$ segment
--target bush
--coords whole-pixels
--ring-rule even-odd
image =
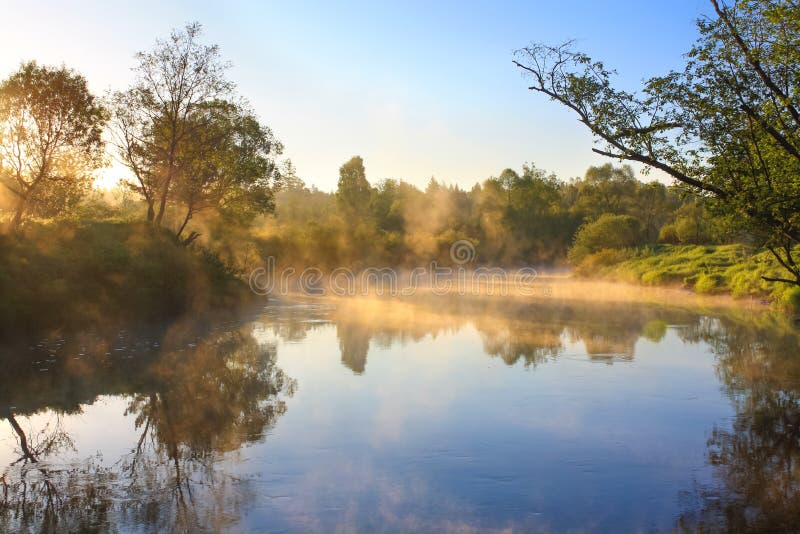
[[[780,307],[793,311],[800,311],[800,287],[793,286],[783,290],[778,301]]]
[[[32,226],[24,236],[0,236],[0,295],[0,333],[26,329],[44,329],[77,326],[93,323],[118,322],[146,319],[156,321],[182,313],[196,305],[221,303],[233,292],[244,287],[218,259],[207,254],[196,254],[178,243],[171,234],[144,223],[99,222],[82,225],[67,223]]]
[[[647,285],[663,285],[680,283],[700,293],[728,293],[735,297],[753,296],[768,297],[779,306],[792,308],[795,297],[790,286],[765,281],[763,277],[777,278],[787,276],[783,269],[768,251],[753,253],[741,245],[662,245],[654,247],[622,251],[627,257],[614,264],[613,256],[588,255],[576,270],[581,274],[592,274],[604,277]],[[588,265],[595,270],[588,271]]]
[[[641,279],[641,283],[645,285],[659,285],[678,282],[684,278],[679,275],[662,268],[660,269],[656,269],[650,270],[642,274]]]
[[[678,244],[680,240],[674,223],[670,223],[665,225],[660,229],[658,238],[660,243]]]
[[[585,276],[597,275],[603,268],[615,265],[624,261],[629,257],[629,253],[624,250],[610,249],[604,249],[595,253],[585,256],[581,262],[575,269],[578,274]]]
[[[636,246],[639,242],[641,233],[640,224],[636,218],[628,215],[622,215],[604,214],[594,221],[583,225],[576,234],[573,245],[568,252],[568,259],[574,265],[578,265],[589,255],[604,249],[619,249]]]
[[[718,274],[712,274],[704,273],[698,277],[694,285],[694,289],[699,293],[706,293],[706,294],[718,292],[723,288],[724,280],[722,276]]]

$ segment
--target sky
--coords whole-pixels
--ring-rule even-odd
[[[697,36],[694,20],[712,11],[707,0],[595,0],[463,2],[302,2],[157,2],[43,1],[8,3],[0,20],[0,78],[9,75],[24,60],[73,67],[84,75],[96,94],[124,88],[132,81],[133,53],[153,48],[155,38],[166,37],[172,29],[196,20],[204,26],[204,41],[220,45],[223,58],[233,64],[228,76],[285,146],[283,157],[290,158],[301,178],[323,190],[335,190],[340,165],[356,154],[363,157],[370,182],[396,177],[423,186],[431,177],[467,188],[509,167],[518,169],[527,161],[564,179],[583,175],[588,166],[608,162],[591,151],[592,137],[569,111],[531,91],[512,61],[512,51],[533,42],[557,43],[576,38],[578,48],[618,71],[620,87],[635,89],[643,79],[681,67],[684,55]],[[103,183],[109,185],[125,171],[117,165],[106,171]]]

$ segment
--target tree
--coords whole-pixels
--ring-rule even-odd
[[[616,167],[609,163],[602,166],[592,166],[586,172],[584,180],[576,183],[579,195],[574,209],[590,219],[595,219],[605,213],[624,214],[629,212],[632,204],[635,200],[635,193],[639,184],[631,167],[627,165]]]
[[[404,228],[404,220],[403,216],[404,202],[402,183],[393,179],[388,179],[379,183],[372,193],[371,205],[376,227],[380,230],[387,232],[402,232]]]
[[[12,194],[15,200],[14,213],[11,223],[12,230],[18,231],[27,215],[46,217],[59,215],[74,206],[91,185],[93,172],[103,164],[104,144],[102,140],[102,133],[108,114],[89,91],[85,78],[71,69],[40,66],[33,61],[21,65],[20,69],[0,84],[0,181]]]
[[[632,212],[641,223],[644,240],[649,243],[654,243],[658,238],[660,229],[670,219],[679,203],[677,196],[664,185],[655,181],[638,186],[635,197]]]
[[[521,176],[508,169],[501,174],[500,182],[503,183],[503,176],[512,176],[509,186],[509,204],[505,210],[504,223],[513,233],[513,239],[517,244],[516,248],[521,257],[505,259],[512,261],[538,262],[551,260],[564,253],[566,246],[577,227],[569,213],[563,209],[561,196],[563,185],[555,176],[526,163]]]
[[[354,215],[367,210],[371,194],[371,188],[366,176],[363,160],[360,156],[354,156],[347,162],[340,167],[339,172],[340,177],[338,183],[338,187],[336,195],[337,205],[343,212]]]
[[[512,190],[519,183],[520,178],[517,172],[509,168],[507,168],[502,171],[497,179],[497,181],[500,185],[502,189],[506,191],[507,206],[510,207],[512,199]]]
[[[305,184],[301,178],[297,176],[295,168],[290,159],[284,163],[284,167],[281,172],[282,178],[280,186],[280,191],[288,191],[299,192],[308,190]]]
[[[693,201],[685,204],[675,211],[675,221],[673,225],[675,236],[681,244],[706,244],[712,242],[714,239],[711,232],[712,226],[707,212],[701,202]]]
[[[197,104],[187,118],[188,132],[186,139],[176,157],[177,178],[175,182],[173,198],[184,206],[186,213],[176,235],[180,237],[194,215],[203,210],[214,209],[230,220],[248,221],[257,215],[274,211],[274,190],[280,179],[280,173],[273,156],[282,152],[282,146],[274,137],[270,129],[260,124],[255,116],[242,106],[224,100]],[[200,235],[193,231],[185,241],[188,245]]]
[[[800,36],[800,11],[793,0],[737,0],[733,6],[710,0],[717,17],[698,21],[701,36],[689,53],[685,70],[650,79],[637,94],[612,87],[613,72],[585,54],[573,50],[571,41],[559,46],[535,44],[518,51],[515,63],[532,81],[531,90],[545,95],[574,111],[601,144],[592,150],[614,159],[636,161],[667,173],[696,194],[711,200],[710,206],[735,218],[741,227],[759,238],[791,276],[769,280],[800,285],[800,268],[795,247],[800,241]]]
[[[160,227],[168,203],[182,171],[179,167],[181,156],[189,151],[187,144],[196,138],[194,130],[204,125],[196,119],[196,109],[215,101],[233,101],[233,84],[224,77],[229,65],[220,61],[218,45],[202,45],[198,40],[202,32],[200,23],[190,23],[182,31],[174,30],[167,40],[158,40],[153,51],[136,53],[138,64],[134,70],[136,77],[134,84],[126,91],[114,93],[111,99],[114,111],[114,136],[120,158],[137,179],[128,185],[142,195],[148,207],[147,219]]]

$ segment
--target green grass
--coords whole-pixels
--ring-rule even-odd
[[[800,289],[787,284],[765,282],[761,276],[778,277],[787,277],[770,253],[765,251],[751,253],[743,245],[720,245],[714,246],[692,245],[659,245],[633,250],[600,251],[586,258],[575,268],[578,275],[593,276],[653,286],[675,286],[689,289],[706,294],[727,294],[737,297],[759,297],[767,299],[782,307],[800,309]]]

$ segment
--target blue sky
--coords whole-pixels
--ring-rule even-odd
[[[264,122],[273,129],[304,180],[325,190],[335,189],[340,164],[356,154],[363,156],[370,181],[398,177],[422,186],[431,176],[467,187],[504,169],[531,162],[564,178],[582,175],[588,166],[606,161],[591,153],[591,138],[568,111],[527,90],[525,81],[511,63],[512,51],[534,41],[554,43],[577,38],[579,48],[620,71],[619,84],[632,89],[643,79],[682,65],[682,57],[696,37],[694,20],[712,9],[706,0],[592,2],[587,0],[488,2],[170,2],[146,1],[112,5],[107,2],[57,2],[49,0],[8,5],[0,24],[0,76],[12,72],[22,60],[33,59],[50,64],[65,63],[86,75],[96,93],[124,87],[131,80],[132,55],[186,22],[196,20],[204,24],[206,41],[220,44],[224,58],[234,63],[230,75]],[[115,168],[108,173],[113,178],[123,171]]]

